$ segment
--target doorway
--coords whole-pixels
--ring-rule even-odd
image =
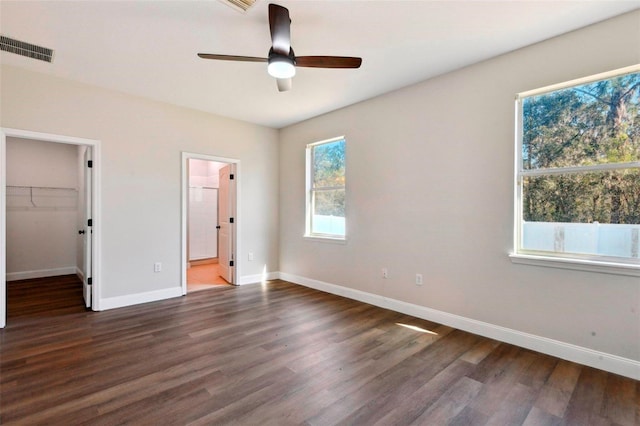
[[[183,153],[182,158],[182,282],[183,294],[237,283],[236,253],[237,249],[237,176],[238,160],[191,153]]]
[[[99,281],[98,247],[100,238],[98,221],[99,179],[100,141],[6,128],[1,128],[0,133],[0,244],[7,256],[0,256],[0,327],[6,326],[7,301],[7,280],[25,279],[59,275],[77,274],[82,282],[85,307],[99,311],[98,285]],[[31,152],[33,163],[38,155],[42,158],[40,169],[26,173],[27,168],[12,163],[9,173],[7,148],[9,142],[13,152],[21,152],[23,157]],[[67,166],[60,168],[54,176],[48,175],[47,155],[44,151],[59,152],[67,158]],[[33,234],[21,240],[17,255],[12,254],[8,270],[7,265],[8,248],[14,248],[15,238],[14,234],[20,226]],[[41,253],[25,249],[30,242],[39,242],[43,249],[53,240],[54,244],[66,244],[63,250],[52,246]],[[59,237],[46,237],[42,233],[49,228],[55,228]],[[71,258],[61,259],[56,255],[66,250],[72,250]],[[9,237],[6,223],[9,219],[11,224]],[[39,231],[29,221],[42,227]],[[32,263],[40,260],[44,263]],[[24,162],[24,158],[17,160]]]

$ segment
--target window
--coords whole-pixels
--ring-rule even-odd
[[[345,230],[345,140],[343,137],[307,145],[307,220],[305,236],[310,237],[344,240],[346,235]]]
[[[586,264],[608,264],[635,269],[640,268],[640,67],[620,72],[527,93],[517,96],[518,126],[516,170],[516,194],[515,255],[531,255]]]

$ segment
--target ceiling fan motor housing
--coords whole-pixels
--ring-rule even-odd
[[[296,71],[295,69],[296,61],[295,55],[293,50],[291,47],[288,55],[284,55],[274,52],[273,47],[269,49],[268,60],[268,73],[273,77],[282,79],[286,78],[290,78],[294,76]]]

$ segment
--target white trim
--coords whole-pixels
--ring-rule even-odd
[[[280,272],[269,272],[265,274],[261,274],[247,275],[239,278],[237,285],[244,285],[251,284],[262,283],[266,281],[278,279],[280,276]]]
[[[6,243],[6,133],[0,127],[0,248],[3,254],[0,257],[0,328],[4,328],[6,325]]]
[[[187,295],[187,269],[188,265],[187,252],[187,231],[188,215],[187,211],[189,182],[188,169],[188,159],[196,159],[236,165],[234,178],[235,182],[235,230],[233,238],[233,252],[234,266],[235,270],[233,276],[233,285],[239,285],[240,281],[242,264],[239,260],[239,254],[241,253],[242,229],[241,188],[240,184],[242,177],[240,165],[240,160],[236,159],[182,151],[181,154],[181,256],[180,260],[181,268],[181,287],[182,295]]]
[[[173,298],[182,296],[182,291],[181,287],[174,287],[172,288],[164,289],[146,292],[108,298],[103,298],[101,301],[101,310],[106,310],[130,306]]]
[[[565,258],[516,253],[508,255],[513,263],[518,264],[576,270],[590,272],[632,276],[640,276],[640,264],[635,264],[619,263],[572,258]]]
[[[96,311],[100,310],[100,304],[101,274],[100,270],[101,248],[101,173],[101,144],[99,140],[90,139],[9,128],[0,128],[0,246],[5,253],[6,249],[6,137],[12,137],[23,139],[28,139],[47,142],[89,146],[93,148],[93,183],[92,192],[93,196],[92,205],[93,222],[92,259],[93,268],[92,273],[92,309]],[[0,328],[6,327],[6,260],[4,254],[0,259]]]
[[[345,237],[325,236],[321,236],[321,234],[314,234],[310,235],[303,235],[303,238],[308,241],[313,241],[330,243],[337,244],[346,244],[347,242],[346,235]]]
[[[513,222],[513,246],[514,251],[519,249],[522,238],[522,187],[519,173],[523,159],[522,154],[522,148],[523,128],[522,124],[523,108],[521,99],[517,99],[515,103],[515,140],[516,144],[514,164],[514,192],[513,207],[514,217],[512,218]]]
[[[25,271],[6,273],[6,281],[13,281],[27,279],[47,277],[66,275],[77,274],[77,266],[68,266],[70,267],[65,267],[39,270]]]
[[[301,285],[352,299],[387,309],[435,322],[486,337],[540,352],[563,359],[589,366],[631,378],[635,380],[640,380],[640,361],[634,360],[547,338],[464,317],[362,291],[320,281],[281,272],[280,279]]]
[[[84,282],[84,274],[80,267],[77,267],[76,265],[74,273],[77,275],[80,280],[80,281]]]
[[[528,97],[539,95],[572,87],[588,84],[599,80],[608,79],[615,77],[633,73],[640,71],[640,64],[634,65],[585,77],[580,78],[544,87],[519,93],[516,95],[516,99],[522,99]]]
[[[334,137],[320,141],[315,142],[307,144],[307,148],[311,148],[320,145],[336,142],[341,140],[345,140],[345,136],[343,134],[342,136]]]
[[[575,174],[590,173],[602,171],[612,171],[630,169],[640,168],[640,161],[634,161],[636,162],[614,163],[604,163],[595,165],[549,168],[527,169],[520,168],[519,175],[523,177],[536,176],[542,176],[566,174]],[[523,165],[520,161],[520,167]]]

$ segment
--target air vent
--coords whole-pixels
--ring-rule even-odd
[[[256,1],[257,0],[219,0],[237,10],[242,11],[240,12],[245,12],[250,8],[253,6]]]
[[[17,40],[4,36],[0,36],[0,50],[17,54],[23,56],[47,62],[52,62],[54,50],[43,47]]]

